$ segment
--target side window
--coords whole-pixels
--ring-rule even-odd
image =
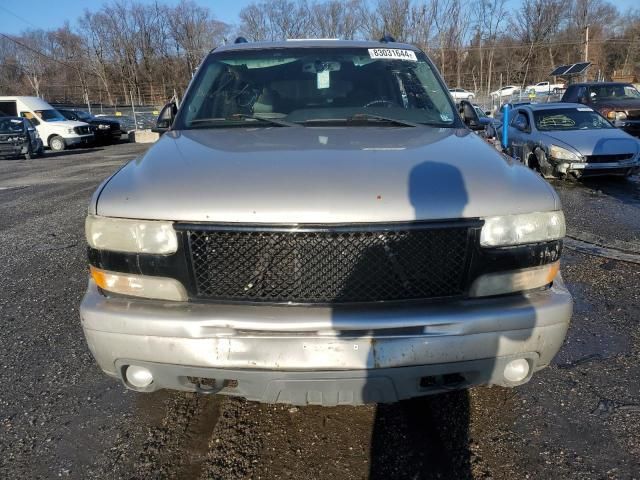
[[[33,113],[29,112],[20,112],[20,116],[24,118],[26,118],[34,125],[39,125],[40,123],[39,121]]]
[[[581,86],[576,89],[574,89],[574,94],[571,98],[570,100],[580,103],[588,103],[589,99],[587,93],[587,89],[585,86]]]
[[[529,121],[528,117],[526,113],[522,111],[518,111],[516,115],[515,114],[510,125],[520,130],[529,130]]]

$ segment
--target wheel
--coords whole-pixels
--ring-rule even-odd
[[[535,156],[535,160],[537,169],[540,173],[545,179],[551,179],[556,177],[553,173],[553,167],[549,163],[546,158],[546,153],[541,149],[539,148],[534,151]]]
[[[49,140],[49,144],[50,148],[54,151],[62,151],[64,150],[66,146],[63,138],[57,135],[55,136],[54,136]]]

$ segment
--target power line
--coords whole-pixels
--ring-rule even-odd
[[[0,36],[18,45],[19,46],[53,62],[75,70],[79,72],[84,72],[85,74],[98,77],[98,75],[93,72],[88,71],[76,66],[67,63],[57,59],[38,50],[27,45],[3,33],[0,33]]]
[[[27,20],[11,11],[5,7],[0,5],[0,9],[3,10],[11,15],[27,24],[39,29],[40,27]]]

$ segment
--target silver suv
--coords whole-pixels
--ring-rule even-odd
[[[190,85],[180,108],[167,104],[158,121],[158,130],[167,132],[143,156],[130,162],[98,187],[90,205],[86,225],[91,276],[81,308],[82,325],[90,348],[102,370],[136,391],[148,392],[164,388],[242,396],[256,401],[330,405],[387,402],[481,384],[517,386],[549,364],[564,340],[572,310],[572,299],[560,279],[559,263],[565,227],[559,200],[553,189],[532,171],[502,156],[464,126],[439,74],[425,54],[411,45],[387,42],[309,40],[268,43],[239,43],[214,49],[204,61]]]

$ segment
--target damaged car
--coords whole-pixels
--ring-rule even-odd
[[[498,152],[465,126],[435,66],[421,49],[385,38],[378,41],[307,40],[251,43],[243,39],[215,49],[203,60],[179,107],[169,102],[160,113],[155,130],[165,133],[144,154],[124,166],[101,184],[91,200],[85,225],[89,256],[89,282],[79,313],[89,348],[103,371],[139,393],[168,389],[238,396],[267,403],[335,405],[386,402],[483,385],[515,387],[529,381],[536,372],[548,366],[563,343],[572,313],[572,299],[559,274],[565,223],[558,195],[538,174]]]
[[[36,129],[28,119],[20,117],[12,117],[0,117],[0,157],[23,157],[28,160],[36,156],[41,156],[43,153],[43,143]]]
[[[510,154],[548,178],[555,177],[571,177],[575,178],[606,175],[629,176],[640,170],[639,143],[636,139],[622,130],[616,128],[601,115],[590,107],[580,104],[558,103],[522,105],[514,109],[511,114],[508,132],[508,149]]]

